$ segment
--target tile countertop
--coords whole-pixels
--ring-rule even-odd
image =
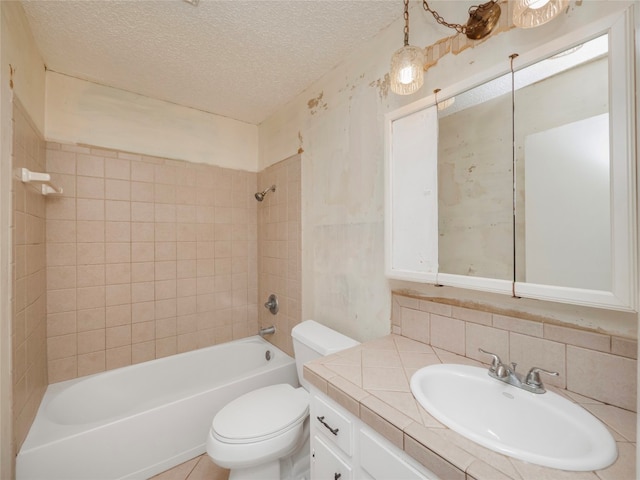
[[[469,440],[444,426],[420,407],[410,391],[409,380],[415,371],[425,366],[440,363],[452,363],[487,366],[473,360],[400,336],[392,334],[308,363],[304,368],[304,376],[310,383],[432,471],[444,480],[627,480],[636,479],[635,445],[636,431],[636,413],[612,406],[554,387],[547,388],[581,405],[608,426],[618,446],[618,460],[608,468],[593,472],[570,472],[533,465],[492,451]]]

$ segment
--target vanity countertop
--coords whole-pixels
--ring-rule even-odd
[[[546,388],[579,404],[606,424],[617,442],[619,459],[609,468],[593,472],[570,472],[533,465],[492,451],[469,440],[439,423],[419,405],[410,391],[409,380],[415,371],[425,366],[440,363],[452,363],[487,366],[473,360],[397,335],[392,334],[310,362],[304,366],[304,376],[310,383],[443,479],[468,480],[631,480],[636,479],[636,413],[616,407],[555,387]]]

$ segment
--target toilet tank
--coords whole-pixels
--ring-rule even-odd
[[[305,389],[309,390],[309,384],[303,377],[303,365],[311,360],[337,352],[354,346],[359,344],[359,342],[312,320],[307,320],[293,327],[291,335],[293,340],[295,358],[299,382]]]

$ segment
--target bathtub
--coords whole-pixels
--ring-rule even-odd
[[[141,479],[154,475],[205,452],[205,442],[213,417],[226,403],[242,394],[260,387],[278,383],[298,384],[295,363],[292,358],[258,336],[235,341],[80,378],[49,385],[32,426],[17,457],[16,479],[54,480]]]

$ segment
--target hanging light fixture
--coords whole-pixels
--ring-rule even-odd
[[[478,40],[487,36],[493,29],[500,18],[501,10],[497,0],[491,0],[483,4],[470,7],[468,11],[469,19],[465,25],[450,23],[446,22],[443,17],[430,7],[427,1],[423,0],[423,8],[428,12],[432,14],[437,23],[455,30],[459,33],[466,35],[468,39]]]
[[[404,0],[404,46],[395,52],[391,61],[391,89],[394,93],[405,95],[413,93],[420,89],[424,81],[424,53],[421,48],[409,45],[409,23],[408,0]],[[450,28],[472,40],[480,40],[489,35],[497,24],[501,14],[501,9],[498,3],[501,0],[490,0],[485,3],[473,6],[468,9],[469,18],[466,24],[449,23],[436,11],[430,7],[427,0],[422,0],[423,9],[432,14],[437,23],[446,27]],[[533,28],[544,24],[556,17],[567,8],[570,0],[515,0],[513,15],[513,22],[516,27],[525,28]]]
[[[412,94],[422,87],[424,80],[424,53],[421,48],[409,45],[409,21],[408,0],[404,0],[404,46],[394,53],[391,62],[391,89],[394,93],[402,95]],[[497,0],[491,0],[486,3],[469,8],[469,21],[464,25],[448,23],[435,10],[431,9],[427,1],[423,0],[423,8],[432,15],[438,23],[465,35],[471,39],[482,39],[490,33],[497,23],[500,16],[501,10]]]
[[[514,6],[513,17],[513,22],[516,27],[525,28],[533,28],[544,24],[550,21],[559,15],[568,6],[569,0],[517,0]]]
[[[391,82],[390,86],[392,91],[397,94],[404,95],[412,94],[422,87],[424,80],[424,54],[421,48],[409,45],[409,23],[408,0],[404,0],[404,18],[405,22],[404,31],[404,46],[394,53],[391,60]]]

